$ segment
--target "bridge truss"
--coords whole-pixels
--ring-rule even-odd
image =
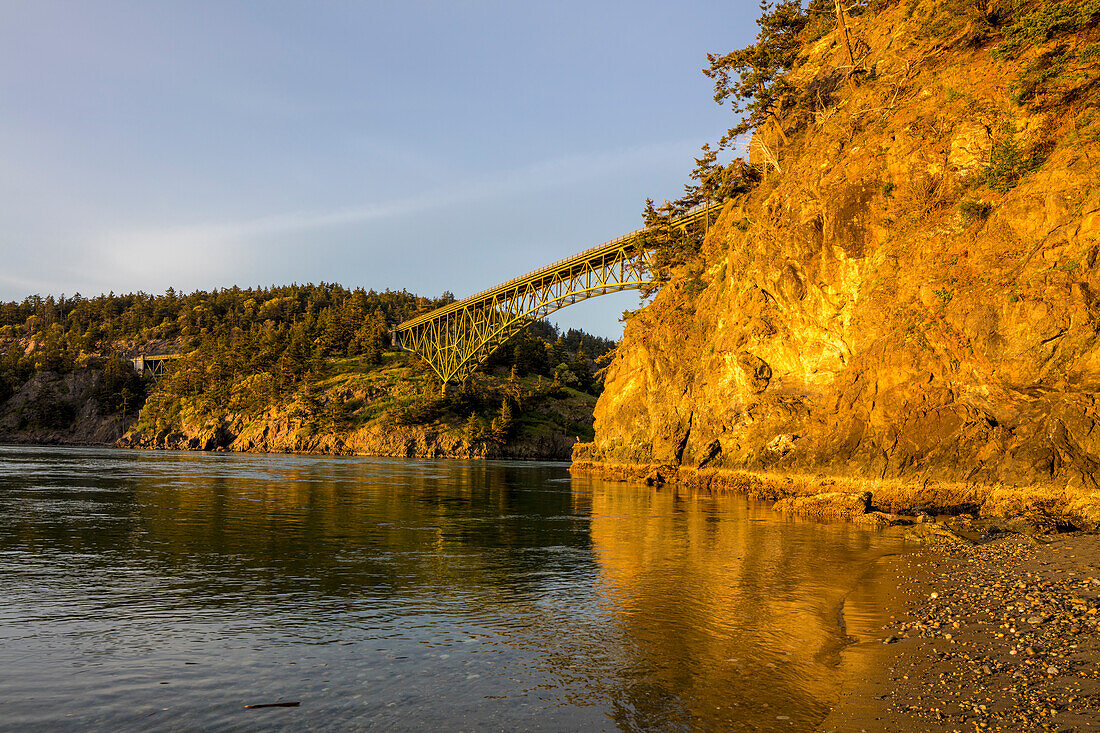
[[[528,324],[576,302],[608,293],[640,288],[656,281],[653,271],[652,251],[646,246],[645,229],[641,229],[559,261],[507,282],[401,323],[391,332],[394,345],[416,353],[425,359],[442,381],[444,393],[450,381],[462,382],[497,349]],[[707,226],[716,215],[722,204],[695,208],[673,222],[674,227],[686,233],[688,227]]]
[[[163,355],[143,355],[131,360],[135,371],[141,376],[147,376],[156,381],[165,374],[171,361],[181,358],[183,354],[165,354]]]

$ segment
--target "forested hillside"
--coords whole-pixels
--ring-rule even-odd
[[[251,444],[244,449],[337,450],[343,437],[370,424],[410,427],[430,426],[451,436],[462,454],[507,454],[507,444],[523,439],[526,428],[590,435],[590,413],[572,403],[592,401],[600,387],[595,359],[610,350],[614,343],[573,329],[563,334],[548,323],[536,323],[504,347],[464,388],[443,399],[433,376],[419,359],[390,348],[389,326],[454,300],[449,293],[433,300],[404,292],[355,290],[326,283],[250,289],[233,288],[208,292],[59,297],[34,297],[0,306],[0,436],[8,440],[101,442],[115,439],[135,424],[140,432],[127,440],[132,444],[180,447],[227,447],[227,423],[242,429],[253,421],[278,415],[286,418],[278,446]],[[129,360],[137,355],[182,353],[157,383],[137,377]],[[570,418],[555,421],[542,414],[561,401],[569,403]],[[219,440],[195,439],[209,425],[219,425]]]

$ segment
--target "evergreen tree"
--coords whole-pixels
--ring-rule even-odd
[[[293,415],[302,420],[303,426],[310,431],[316,428],[322,413],[321,390],[316,380],[307,378],[298,392],[297,397],[298,406]]]
[[[322,411],[322,417],[324,425],[328,430],[339,431],[345,431],[349,426],[352,419],[352,414],[347,402],[342,395],[330,395],[324,403]]]
[[[475,413],[471,413],[466,422],[464,428],[464,433],[469,441],[476,444],[484,441],[486,437],[484,421]]]
[[[514,428],[514,419],[512,407],[507,399],[502,400],[501,407],[496,417],[494,417],[491,423],[491,431],[494,440],[499,443],[505,443],[510,436]]]
[[[786,113],[793,105],[796,90],[785,77],[794,64],[800,44],[798,36],[809,20],[799,0],[786,0],[777,4],[763,0],[760,5],[761,14],[757,21],[760,30],[753,45],[721,55],[707,53],[709,65],[703,73],[714,81],[714,101],[721,103],[728,100],[733,111],[743,114],[741,120],[727,131],[720,141],[720,146],[725,147],[735,138],[747,132],[768,125],[775,131],[782,142],[786,144],[787,136],[784,127]]]

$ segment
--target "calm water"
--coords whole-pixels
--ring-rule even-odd
[[[734,498],[684,498],[671,491],[570,479],[565,465],[498,462],[409,462],[383,459],[187,454],[0,446],[0,728],[172,730],[216,729],[677,730],[812,730],[836,692],[843,601],[853,586],[897,540],[852,527],[779,520],[763,506]],[[875,621],[873,571],[843,614]],[[244,709],[244,704],[301,701],[298,708]]]

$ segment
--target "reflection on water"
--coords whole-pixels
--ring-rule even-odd
[[[651,492],[624,485],[604,484],[592,492],[591,537],[613,621],[632,642],[638,687],[617,719],[623,727],[646,727],[706,720],[717,727],[737,727],[738,721],[755,721],[762,729],[809,729],[828,712],[828,702],[837,693],[835,668],[844,637],[840,621],[842,604],[855,579],[871,570],[872,560],[891,548],[881,537],[845,524],[781,521],[759,504],[727,497],[678,496],[675,492]]]
[[[844,636],[838,620],[844,595],[893,541],[847,526],[778,521],[767,509],[735,498],[685,498],[634,486],[570,480],[563,464],[488,462],[414,462],[374,459],[150,453],[78,449],[0,447],[0,696],[7,726],[175,729],[285,726],[293,729],[346,727],[564,730],[725,729],[806,730],[820,720],[835,689],[835,656]],[[298,700],[301,707],[245,711],[243,704]]]

